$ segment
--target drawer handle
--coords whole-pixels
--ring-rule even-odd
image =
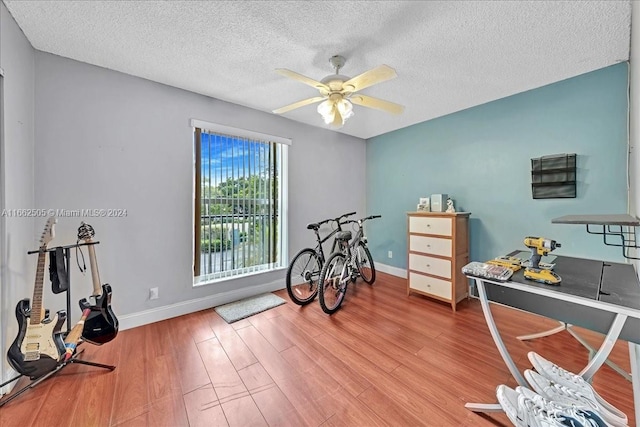
[[[429,268],[432,266],[429,264],[427,264],[426,267]]]

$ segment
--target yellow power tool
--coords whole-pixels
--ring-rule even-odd
[[[521,264],[520,259],[513,257],[504,256],[500,256],[492,260],[487,261],[484,263],[489,264],[496,265],[508,268],[515,272],[521,269]]]
[[[559,285],[561,281],[561,277],[552,271],[540,268],[539,265],[541,258],[557,248],[561,247],[561,244],[555,241],[541,237],[533,237],[529,236],[524,239],[524,244],[531,249],[530,266],[524,270],[524,277],[531,280],[550,285]]]

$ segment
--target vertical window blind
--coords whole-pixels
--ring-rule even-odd
[[[281,267],[285,258],[284,248],[283,187],[282,174],[286,145],[268,140],[217,132],[201,128],[195,128],[195,186],[194,275],[200,282],[226,278]]]

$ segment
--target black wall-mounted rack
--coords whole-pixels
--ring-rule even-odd
[[[576,198],[576,154],[560,154],[531,159],[531,171],[532,193],[533,199],[564,198]]]

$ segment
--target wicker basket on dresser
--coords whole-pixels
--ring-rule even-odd
[[[456,304],[468,295],[468,281],[461,271],[462,267],[469,262],[469,247],[468,226],[469,212],[446,213],[432,212],[409,212],[408,217],[408,263],[407,296],[412,292],[450,303],[454,312],[456,308]]]

